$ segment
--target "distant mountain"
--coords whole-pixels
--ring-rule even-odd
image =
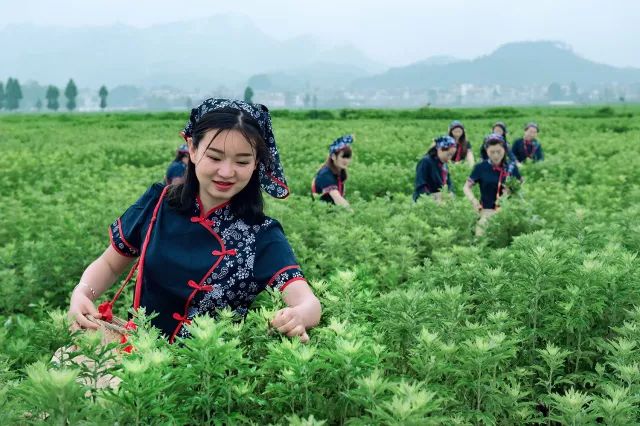
[[[359,79],[352,84],[352,89],[424,89],[449,86],[455,84],[468,83],[480,85],[488,85],[497,84],[509,86],[545,85],[555,82],[564,83],[575,82],[581,87],[589,87],[617,82],[623,84],[640,83],[640,69],[632,68],[619,68],[594,62],[576,55],[566,44],[550,41],[522,42],[505,44],[490,54],[471,60],[460,60],[452,62],[439,63],[431,61],[423,61],[403,67],[393,68],[381,74]]]
[[[285,92],[288,91],[294,92],[324,90],[335,90],[348,88],[353,81],[371,74],[359,67],[348,65],[344,65],[318,62],[308,66],[284,71],[279,71],[254,75],[249,79],[247,84],[256,90],[275,91]]]
[[[460,59],[451,56],[443,55],[436,55],[416,63],[414,64],[426,65],[424,66],[433,65],[445,65],[461,61]]]
[[[140,28],[118,25],[102,27],[78,28],[45,27],[29,25],[10,25],[0,30],[0,47],[1,55],[0,80],[12,76],[24,80],[34,79],[43,84],[63,84],[72,77],[78,85],[97,87],[105,83],[110,87],[125,84],[147,87],[166,85],[182,89],[209,88],[222,86],[243,86],[249,77],[255,74],[281,70],[313,68],[314,64],[325,63],[364,70],[357,77],[384,71],[385,67],[371,60],[352,46],[328,47],[308,35],[281,42],[263,33],[247,17],[240,15],[218,15],[209,18]]]
[[[299,66],[266,73],[257,74],[250,77],[247,84],[257,90],[292,92],[299,91],[333,90],[348,89],[354,81],[382,72],[386,67],[367,58],[361,51],[350,45],[344,45],[325,50],[319,50],[314,58],[315,62],[305,66]],[[439,56],[426,60],[435,63],[447,63],[458,59],[446,56]]]

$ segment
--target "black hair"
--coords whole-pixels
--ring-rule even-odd
[[[500,145],[504,150],[504,154],[503,158],[501,162],[504,165],[507,161],[508,163],[508,150],[506,144],[506,142],[496,139],[489,139],[488,141],[484,143],[482,147],[488,158],[488,154],[487,149],[488,147],[493,146]]]
[[[255,151],[257,166],[250,179],[249,183],[237,194],[232,197],[230,207],[234,215],[252,224],[261,223],[264,219],[264,201],[260,183],[259,172],[260,162],[267,168],[269,161],[269,155],[267,147],[258,123],[255,119],[241,111],[233,108],[225,108],[205,114],[193,127],[192,143],[196,150],[208,131],[215,130],[215,135],[206,143],[211,144],[216,137],[224,131],[235,130],[240,132]],[[193,202],[199,191],[199,183],[195,171],[195,165],[190,159],[188,164],[184,183],[173,186],[168,190],[168,201],[170,206],[184,214],[190,214],[193,207]]]
[[[504,123],[499,121],[499,122],[494,123],[491,129],[492,132],[495,133],[494,131],[495,127],[499,127],[503,130],[503,134],[502,136],[507,144],[508,142],[507,136],[508,132],[506,126]]]
[[[182,152],[178,151],[174,160],[176,162],[181,162],[183,158],[187,157],[188,156],[188,152]]]
[[[455,126],[449,130],[448,135],[456,140],[452,133],[454,129],[459,128],[461,129],[463,133],[462,134],[459,139],[459,144],[466,148],[467,146],[466,132],[464,128],[464,127],[459,126]]]
[[[456,140],[452,133],[455,128],[462,128],[462,134],[460,137],[459,141],[456,141],[456,146],[457,150],[460,154],[460,158],[457,158],[457,153],[455,161],[463,161],[467,154],[469,150],[469,143],[466,138],[466,132],[463,126],[455,126],[449,130],[448,135]]]
[[[426,156],[437,157],[438,153],[438,149],[436,143],[435,145],[435,141],[433,144],[425,154]],[[453,147],[454,147],[458,148],[454,145],[453,145],[450,147],[445,149],[447,150]]]
[[[327,158],[325,164],[331,171],[335,175],[341,174],[342,179],[346,179],[346,170],[339,170],[332,159],[330,154]],[[338,157],[341,153],[343,158],[351,158],[353,152],[351,147],[347,145],[339,151],[334,153]]]

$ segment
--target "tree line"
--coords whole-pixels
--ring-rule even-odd
[[[5,85],[1,80],[0,83],[0,110],[14,111],[20,109],[20,103],[23,98],[22,88],[18,79],[9,77]],[[54,85],[49,85],[44,96],[46,103],[46,109],[57,112],[61,105],[60,97],[61,93],[60,89]],[[73,79],[70,79],[62,93],[66,99],[65,106],[68,111],[72,111],[76,109],[77,105],[76,101],[78,94],[78,89]],[[107,106],[107,99],[109,92],[104,85],[99,88],[98,94],[100,101],[100,108],[104,110]],[[39,98],[34,106],[38,110],[43,109],[43,100]]]

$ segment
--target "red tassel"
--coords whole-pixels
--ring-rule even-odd
[[[125,346],[122,350],[127,353],[131,353],[132,349],[133,351],[133,346],[131,345]],[[128,339],[126,335],[122,335],[120,342],[120,344],[124,344],[127,343]]]
[[[107,322],[111,322],[113,318],[112,305],[111,301],[106,301],[99,305],[98,310],[101,314],[101,319]]]

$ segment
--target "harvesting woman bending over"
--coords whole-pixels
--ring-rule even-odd
[[[521,138],[515,141],[513,147],[513,152],[519,165],[530,159],[535,162],[542,161],[544,160],[544,155],[541,144],[537,139],[539,128],[535,122],[530,122],[525,125],[523,138]]]
[[[311,189],[312,194],[319,194],[322,201],[346,207],[349,207],[349,203],[345,198],[345,182],[347,179],[347,171],[352,159],[352,150],[351,146],[355,140],[355,135],[345,135],[335,140],[329,147],[329,155],[325,163],[317,172],[312,182]]]
[[[166,172],[165,178],[165,182],[167,185],[174,184],[179,184],[184,183],[184,178],[189,160],[189,151],[188,146],[186,143],[179,146],[176,152],[176,156],[173,162],[169,166]]]
[[[453,193],[453,186],[447,164],[456,153],[456,142],[451,136],[440,136],[434,140],[434,144],[419,162],[416,167],[416,175],[414,187],[413,200],[416,201],[423,194],[431,195],[438,203],[441,199],[441,194],[442,188],[446,185],[451,193]]]
[[[476,228],[476,235],[483,235],[487,220],[496,213],[499,208],[499,203],[500,197],[509,194],[509,190],[507,187],[507,182],[510,177],[523,181],[515,163],[509,162],[504,139],[501,135],[493,133],[487,136],[484,141],[484,146],[488,155],[488,159],[476,164],[471,174],[464,187],[465,196],[469,199],[475,209],[480,212],[480,219]],[[477,200],[473,193],[472,188],[477,182],[480,186],[481,201]]]
[[[455,120],[450,123],[449,128],[448,135],[455,139],[456,145],[456,152],[452,160],[454,162],[466,161],[467,165],[471,167],[474,165],[475,160],[472,151],[471,143],[467,139],[465,129],[463,125],[460,121]]]
[[[510,162],[516,162],[516,159],[512,151],[507,138],[507,132],[508,134],[506,123],[499,121],[493,124],[492,133],[500,135],[504,138],[508,157]],[[486,160],[489,158],[485,150],[484,143],[481,147],[480,155],[482,160]]]
[[[187,326],[196,315],[215,315],[218,310],[228,307],[241,316],[246,314],[252,302],[260,292],[269,287],[280,291],[287,307],[277,312],[271,324],[287,336],[300,336],[303,341],[308,339],[307,330],[318,323],[321,313],[320,303],[308,285],[280,224],[264,214],[262,189],[274,198],[285,198],[289,194],[272,129],[270,116],[266,107],[233,100],[209,99],[193,110],[183,133],[189,149],[187,172],[184,184],[167,186],[154,184],[128,209],[110,225],[111,246],[86,269],[71,296],[69,314],[81,327],[97,328],[85,315],[108,317],[110,304],[102,304],[97,311],[93,301],[107,290],[134,259],[138,258],[138,272],[134,297],[134,308],[145,307],[147,313],[155,312],[159,315],[151,321],[173,342],[176,337],[189,337]]]

